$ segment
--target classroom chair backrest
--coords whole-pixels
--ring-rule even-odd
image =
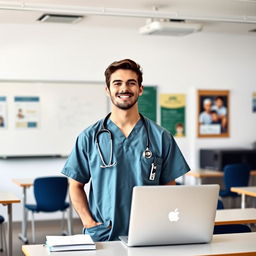
[[[65,177],[57,177],[52,176],[50,177],[44,177],[36,178],[34,182],[34,193],[38,208],[38,211],[51,212],[52,212],[60,210],[64,210],[66,207],[65,200],[67,195],[68,185],[68,179]]]
[[[218,199],[217,205],[217,209],[220,210],[224,209],[224,205],[222,201],[223,200]]]
[[[248,186],[250,173],[250,166],[244,163],[240,163],[238,164],[234,164],[226,165],[224,168],[224,179],[225,187],[226,189],[230,189],[230,187],[237,187],[244,186]]]

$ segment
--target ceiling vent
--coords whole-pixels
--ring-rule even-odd
[[[203,27],[202,24],[194,23],[187,23],[183,21],[175,21],[172,20],[168,21],[153,21],[140,28],[139,33],[145,35],[154,35],[175,36],[182,36],[200,31],[201,31]]]
[[[83,16],[74,15],[70,15],[52,14],[44,14],[37,20],[43,22],[60,23],[64,23],[69,24],[76,23],[83,19]]]

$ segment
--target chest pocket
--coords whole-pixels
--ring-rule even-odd
[[[143,183],[143,185],[158,185],[159,183],[161,172],[162,166],[162,162],[163,162],[162,158],[156,157],[149,158],[142,157],[141,162],[141,179]]]

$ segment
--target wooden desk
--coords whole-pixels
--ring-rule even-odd
[[[256,255],[256,232],[250,232],[252,233],[229,234],[218,235],[214,235],[211,243],[207,244],[197,244],[162,246],[136,247],[127,247],[118,241],[110,242],[106,242],[96,243],[97,250],[95,251],[57,252],[58,256],[82,256],[86,255],[103,256],[156,256],[154,255],[162,256],[179,255],[181,256],[202,255]],[[48,253],[46,247],[42,245],[23,245],[22,250],[25,256],[48,256]]]
[[[244,209],[245,207],[245,195],[249,196],[256,197],[256,186],[250,186],[246,187],[231,187],[231,191],[236,193],[241,194],[241,208]]]
[[[25,204],[27,203],[27,189],[33,185],[33,179],[27,178],[21,178],[19,179],[13,179],[12,181],[17,185],[21,187],[22,187],[22,204],[23,208],[22,213],[22,223],[21,232],[19,235],[19,239],[21,239],[24,243],[28,243],[27,232],[27,212],[25,208]]]
[[[17,178],[11,180],[17,185],[21,187],[22,187],[23,191],[22,202],[23,207],[22,224],[22,229],[20,234],[19,235],[19,239],[23,241],[25,244],[28,243],[27,232],[27,211],[25,207],[25,205],[27,202],[27,189],[32,186],[33,186],[34,179],[30,178]],[[69,216],[68,227],[68,231],[69,235],[73,234],[72,225],[72,221],[73,217],[71,199],[70,201]]]
[[[217,171],[205,169],[199,169],[194,171],[192,170],[186,173],[183,177],[185,179],[185,176],[191,176],[195,178],[196,178],[196,184],[199,185],[201,184],[201,179],[204,178],[220,178],[224,177],[224,172],[222,171]],[[256,170],[253,170],[249,172],[251,176],[256,176]],[[185,184],[185,180],[182,181],[184,181],[183,183]]]
[[[216,213],[215,221],[215,225],[219,225],[236,224],[247,224],[256,223],[256,208],[247,208],[245,209],[231,209],[217,210]]]
[[[196,178],[196,185],[200,185],[202,183],[201,180],[203,178],[217,178],[221,177],[221,179],[224,175],[225,174],[221,171],[216,171],[205,169],[199,169],[195,171],[190,171],[185,174],[184,177],[185,179],[185,176],[191,176],[195,178]],[[184,181],[185,183],[185,180]]]
[[[20,198],[19,200],[16,196],[6,192],[0,192],[0,204],[7,205],[8,219],[8,256],[12,256],[12,204],[15,203],[20,203]]]

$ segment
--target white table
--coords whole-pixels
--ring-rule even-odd
[[[97,251],[89,251],[63,252],[53,253],[50,255],[67,256],[83,256],[87,255],[100,256],[164,256],[176,255],[178,256],[205,255],[242,255],[246,253],[246,255],[256,255],[256,232],[252,232],[250,233],[230,234],[218,235],[214,235],[211,243],[207,244],[174,245],[166,246],[160,246],[138,247],[129,248],[124,245],[119,241],[111,242],[106,242],[96,243]],[[47,248],[43,245],[23,245],[22,250],[25,256],[48,256]]]
[[[229,209],[217,210],[216,213],[215,221],[215,225],[219,225],[238,224],[247,224],[256,223],[256,208],[247,208],[245,209]]]
[[[20,203],[20,199],[10,193],[6,192],[0,192],[0,204],[7,205],[8,219],[8,256],[12,256],[12,204],[15,203]]]
[[[27,232],[27,212],[25,208],[25,204],[27,203],[27,189],[32,186],[33,186],[34,179],[30,178],[16,178],[11,180],[17,185],[21,187],[22,187],[23,192],[22,201],[23,210],[22,221],[22,229],[20,235],[19,233],[19,237],[24,243],[28,243]],[[70,235],[73,234],[73,230],[72,219],[73,219],[72,206],[70,198],[69,199],[70,203],[69,212],[68,230],[68,234]]]
[[[256,186],[248,186],[246,187],[231,187],[231,191],[236,193],[241,194],[241,207],[242,209],[245,208],[245,198],[246,194],[248,196],[256,197]]]

